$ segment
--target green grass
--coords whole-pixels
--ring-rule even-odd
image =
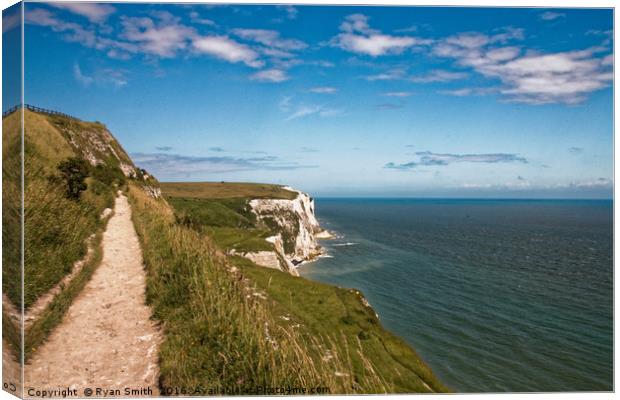
[[[93,248],[93,252],[78,274],[74,277],[50,303],[46,308],[28,328],[25,333],[24,354],[26,361],[33,353],[45,340],[49,334],[56,326],[60,324],[65,313],[90,279],[97,267],[100,263],[103,255],[103,250],[101,246],[103,235],[103,226],[96,235],[92,244]]]
[[[184,387],[229,388],[235,393],[246,393],[247,389],[258,385],[281,386],[329,387],[332,393],[375,393],[389,390],[374,372],[366,372],[358,377],[345,372],[349,370],[349,354],[337,352],[329,338],[315,337],[310,341],[294,329],[287,329],[279,317],[271,312],[267,301],[254,296],[253,284],[242,276],[229,271],[229,263],[209,237],[199,231],[179,224],[165,201],[151,199],[135,185],[131,185],[129,191],[134,223],[142,245],[147,275],[147,301],[153,308],[155,318],[162,322],[165,338],[159,350],[161,387]],[[333,348],[334,358],[321,361],[322,354]]]
[[[86,238],[104,227],[99,217],[104,208],[112,207],[116,188],[122,174],[117,165],[104,165],[93,169],[86,181],[88,189],[82,193],[79,200],[68,199],[65,195],[66,190],[65,183],[59,177],[58,164],[71,157],[80,157],[85,148],[98,152],[93,143],[97,140],[104,141],[114,147],[121,157],[127,156],[101,124],[84,122],[65,117],[45,115],[25,110],[24,115],[24,268],[24,279],[23,306],[27,309],[42,295],[53,287],[72,270],[74,263],[85,256],[87,249]],[[3,290],[18,309],[22,306],[21,267],[21,162],[21,145],[20,112],[3,117]],[[60,319],[76,293],[74,289],[65,288],[52,303],[52,309],[26,333],[26,345],[30,348],[41,342],[45,336]],[[74,285],[81,281],[79,277]]]
[[[267,251],[273,250],[273,244],[266,241],[265,238],[273,234],[272,230],[259,228],[256,224],[256,216],[250,211],[247,198],[237,197],[226,199],[216,199],[167,197],[169,204],[173,206],[177,222],[183,225],[200,231],[207,234],[224,251],[234,250],[244,252]]]
[[[37,298],[50,289],[72,270],[74,263],[85,255],[87,250],[86,239],[101,227],[99,216],[103,209],[112,205],[114,196],[114,185],[104,183],[92,177],[87,180],[88,188],[77,201],[66,198],[64,187],[58,181],[50,178],[58,174],[57,165],[66,158],[78,155],[68,140],[67,134],[59,131],[55,120],[61,117],[53,117],[26,111],[25,115],[24,156],[24,239],[24,307],[27,308],[35,302]],[[13,303],[19,307],[21,303],[21,288],[12,283],[19,272],[10,267],[3,269],[4,278],[10,275],[3,288]],[[99,125],[75,120],[71,125],[75,138],[85,134],[81,129],[91,132],[98,132]],[[19,221],[14,216],[11,220],[5,221],[5,225],[19,226]],[[11,161],[13,165],[7,167],[13,170],[19,167],[19,158]],[[10,135],[18,135],[17,131]]]
[[[444,392],[448,389],[440,383],[429,368],[409,345],[383,328],[373,309],[365,306],[362,302],[362,294],[354,289],[345,289],[312,281],[272,269],[260,267],[241,257],[235,257],[230,260],[242,269],[243,273],[253,281],[277,303],[272,312],[291,318],[291,323],[299,323],[306,327],[310,335],[325,337],[334,334],[337,347],[341,353],[348,347],[354,347],[357,342],[361,343],[361,352],[366,359],[370,361],[383,380],[392,384],[394,392]],[[364,359],[359,354],[352,352],[351,357],[352,369],[356,375],[363,374],[366,367]]]
[[[281,185],[249,183],[209,182],[162,182],[161,185],[162,192],[169,197],[193,198],[206,199],[237,198],[261,199],[259,198],[287,199],[291,200],[297,197],[297,193],[284,189]]]
[[[2,186],[2,214],[3,219],[2,226],[2,287],[4,292],[17,306],[20,302],[22,293],[21,280],[21,213],[21,163],[20,159],[21,147],[21,116],[19,112],[15,112],[2,119],[3,129],[3,138],[2,149],[3,153],[2,172],[3,181]],[[3,337],[7,337],[8,332],[4,330]]]
[[[197,227],[202,226],[225,227],[238,228],[253,227],[255,222],[253,216],[248,212],[243,209],[247,206],[245,198],[233,199],[204,199],[169,197],[167,196],[169,203],[179,212],[179,218],[183,220],[183,223]]]
[[[265,238],[271,236],[271,232],[257,229],[246,229],[219,227],[206,227],[203,231],[221,248],[225,251],[234,250],[241,252],[274,251],[273,244],[266,241]]]

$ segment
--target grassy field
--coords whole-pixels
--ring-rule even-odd
[[[325,347],[312,357],[317,363],[335,354],[346,355],[345,372],[354,379],[351,388],[340,388],[338,393],[369,393],[380,387],[389,392],[443,392],[448,390],[435,377],[429,368],[405,342],[383,329],[373,310],[363,304],[361,295],[357,290],[340,288],[307,280],[276,270],[257,266],[243,257],[229,256],[227,262],[238,267],[257,289],[269,299],[265,312],[284,330],[299,332],[298,342],[309,354],[313,349],[315,338],[322,338],[323,344],[329,343],[329,352]],[[174,210],[175,221],[206,238],[213,239],[214,245],[226,250],[250,241],[269,245],[263,237],[276,232],[261,232],[256,229],[251,215],[246,212],[247,198],[232,192],[229,198],[214,197],[188,198],[179,197],[179,191],[172,197],[169,190],[164,187],[164,193]],[[371,370],[372,380],[378,383],[373,388],[358,386],[356,382],[367,380]],[[236,186],[227,187],[223,184],[218,184],[218,196],[234,191]]]
[[[177,222],[182,225],[204,232],[224,251],[234,250],[243,252],[268,251],[273,250],[273,245],[264,239],[274,233],[270,230],[256,226],[256,215],[251,212],[247,203],[249,199],[244,197],[220,198],[190,198],[172,197],[166,189],[164,194],[174,209]],[[226,191],[230,191],[229,187]]]
[[[162,192],[169,197],[174,197],[202,199],[241,198],[249,198],[258,199],[262,198],[285,199],[293,200],[298,194],[285,189],[282,186],[270,184],[248,183],[212,182],[165,182],[161,184]]]

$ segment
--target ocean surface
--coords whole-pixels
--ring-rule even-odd
[[[613,205],[611,201],[499,200],[331,199],[317,199],[315,209],[321,225],[338,235],[337,239],[321,241],[329,256],[300,267],[299,272],[307,278],[361,290],[378,313],[384,326],[411,344],[445,384],[458,392],[613,391]]]

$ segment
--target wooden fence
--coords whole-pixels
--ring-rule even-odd
[[[34,112],[52,115],[58,115],[76,119],[76,118],[70,115],[60,112],[53,110],[42,108],[27,104],[25,104],[22,106],[29,110]],[[21,109],[22,105],[20,104],[12,107],[2,113],[2,116],[5,117],[18,110]]]

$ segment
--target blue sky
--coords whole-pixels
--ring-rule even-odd
[[[593,197],[611,197],[613,173],[613,99],[612,10],[576,9],[298,6],[238,6],[54,3],[26,3],[25,102],[106,123],[137,163],[164,181],[250,181],[288,184],[319,196]],[[5,21],[5,35],[14,33]]]

